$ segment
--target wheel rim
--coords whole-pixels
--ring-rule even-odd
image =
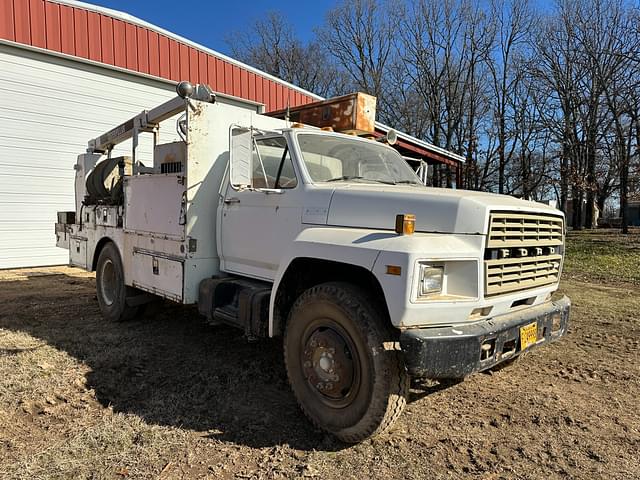
[[[104,304],[108,306],[112,305],[116,299],[117,277],[115,267],[111,259],[106,259],[102,266],[100,274],[100,281],[101,289],[100,293]]]
[[[356,396],[360,382],[360,364],[354,344],[350,337],[340,329],[327,326],[320,326],[311,330],[304,341],[301,358],[305,378],[313,391],[318,394],[324,403],[335,408],[341,408],[350,404]]]

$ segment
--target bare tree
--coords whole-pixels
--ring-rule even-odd
[[[488,53],[492,35],[484,12],[478,5],[468,1],[446,0],[442,2],[431,0],[419,0],[408,6],[401,22],[398,50],[404,64],[406,77],[410,79],[427,117],[424,138],[436,145],[465,154],[469,160],[465,176],[468,180],[470,172],[478,172],[474,154],[477,152],[480,123],[477,118],[484,107],[483,71],[484,61]],[[451,173],[448,168],[442,177],[436,168],[435,183],[440,185],[444,179],[447,185],[451,185]]]
[[[589,5],[588,12],[580,9],[580,42],[594,70],[594,81],[598,86],[609,112],[614,134],[613,151],[620,173],[620,205],[623,233],[628,233],[627,205],[628,187],[628,178],[631,161],[634,124],[633,119],[638,117],[639,104],[637,91],[639,87],[637,70],[638,64],[637,53],[640,49],[640,38],[636,23],[637,19],[621,0],[593,0]],[[595,151],[590,153],[588,168],[588,182],[595,187],[588,190],[586,227],[592,228],[591,210],[593,202],[589,195],[599,187],[595,177],[597,161]]]
[[[354,86],[358,89],[382,99],[385,85],[385,76],[391,57],[396,29],[392,16],[388,15],[389,9],[375,0],[343,0],[343,2],[327,13],[325,24],[317,30],[318,37],[329,55],[333,56],[341,67],[349,76]]]
[[[578,60],[580,53],[576,45],[571,15],[563,10],[561,15],[550,15],[542,19],[534,44],[536,52],[536,61],[532,65],[532,69],[541,87],[547,90],[549,106],[544,112],[543,120],[546,128],[553,134],[560,149],[559,157],[560,183],[560,204],[563,211],[568,212],[568,202],[570,193],[574,204],[572,223],[575,229],[581,227],[582,180],[581,176],[582,164],[580,129],[582,98],[580,91],[580,83],[583,76]]]
[[[419,138],[464,155],[466,162],[456,185],[479,190],[491,190],[539,200],[555,197],[566,213],[573,204],[572,225],[577,228],[593,226],[592,208],[597,204],[602,212],[612,197],[619,196],[624,226],[628,196],[640,191],[640,17],[637,6],[625,0],[559,0],[552,12],[542,16],[525,0],[350,0],[342,0],[316,29],[316,39],[302,43],[279,14],[274,13],[257,22],[249,32],[237,34],[229,40],[234,55],[270,73],[325,96],[356,89],[378,96],[378,118]],[[453,185],[452,169],[442,166],[434,170],[434,185]]]
[[[505,193],[505,168],[514,149],[514,145],[509,146],[508,128],[507,121],[509,105],[513,103],[513,97],[523,74],[522,64],[517,61],[521,48],[527,44],[533,22],[533,15],[527,0],[493,0],[491,4],[491,15],[496,23],[496,34],[495,51],[489,64],[491,73],[494,98],[494,115],[497,128],[498,153],[498,193]],[[510,147],[512,152],[507,152]]]
[[[285,21],[283,16],[277,12],[270,12],[262,19],[257,20],[250,31],[233,34],[227,40],[234,56],[239,59],[277,77],[325,97],[345,93],[348,89],[348,78],[332,61],[326,54],[326,51],[313,41],[305,45],[296,37],[290,24]]]
[[[552,146],[552,137],[542,124],[541,120],[546,99],[544,91],[539,91],[535,78],[528,74],[528,66],[521,60],[522,64],[515,67],[523,72],[523,76],[510,96],[508,110],[511,114],[507,116],[506,124],[511,125],[508,134],[512,148],[509,155],[513,161],[506,164],[507,171],[511,173],[506,179],[505,191],[512,194],[520,194],[524,198],[542,198],[539,189],[548,178],[548,171]]]

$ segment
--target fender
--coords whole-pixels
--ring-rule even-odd
[[[314,226],[303,230],[296,238],[283,257],[275,277],[269,307],[269,336],[274,336],[274,316],[276,293],[284,276],[292,262],[298,258],[311,258],[321,260],[328,260],[361,267],[371,271],[380,252],[391,239],[399,237],[396,233],[391,231],[336,227]]]
[[[452,306],[466,305],[462,298],[428,302],[418,302],[413,298],[417,289],[417,268],[420,261],[444,262],[458,267],[449,269],[448,278],[458,285],[469,285],[469,300],[477,301],[483,282],[482,257],[485,238],[483,235],[418,233],[408,236],[398,236],[386,244],[386,248],[377,257],[372,272],[384,292],[391,321],[397,328],[408,327],[441,321],[447,322],[452,317],[443,313]],[[401,275],[387,275],[387,265],[401,266]],[[468,317],[468,312],[464,311],[464,318]],[[437,304],[437,308],[429,307]]]
[[[269,336],[274,336],[274,318],[276,294],[283,278],[292,262],[297,258],[309,258],[334,261],[367,269],[376,278],[385,294],[385,299],[392,323],[399,327],[412,325],[424,321],[426,305],[412,302],[411,297],[414,287],[414,268],[418,260],[459,261],[471,262],[473,266],[472,271],[467,272],[478,286],[481,282],[480,257],[485,236],[479,235],[418,233],[409,236],[399,235],[392,231],[360,229],[336,227],[310,227],[301,232],[287,251],[283,258],[274,280],[269,309]],[[401,276],[387,274],[386,265],[401,266]],[[444,306],[440,304],[440,311]]]

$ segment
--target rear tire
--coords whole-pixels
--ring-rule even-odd
[[[356,443],[386,431],[400,415],[405,406],[409,385],[409,378],[396,345],[397,335],[390,327],[376,301],[362,289],[348,283],[332,282],[312,287],[298,298],[291,310],[286,328],[284,342],[284,357],[290,384],[302,410],[312,423],[345,442]]]
[[[126,300],[128,296],[134,296],[136,293],[136,289],[125,285],[123,268],[119,251],[114,243],[108,242],[103,248],[99,254],[96,271],[96,287],[98,303],[103,316],[107,321],[120,322],[130,320],[140,314],[143,306],[132,307],[127,305]]]

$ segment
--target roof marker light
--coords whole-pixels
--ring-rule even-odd
[[[412,235],[415,231],[415,214],[397,214],[395,222],[395,232],[400,235]]]

